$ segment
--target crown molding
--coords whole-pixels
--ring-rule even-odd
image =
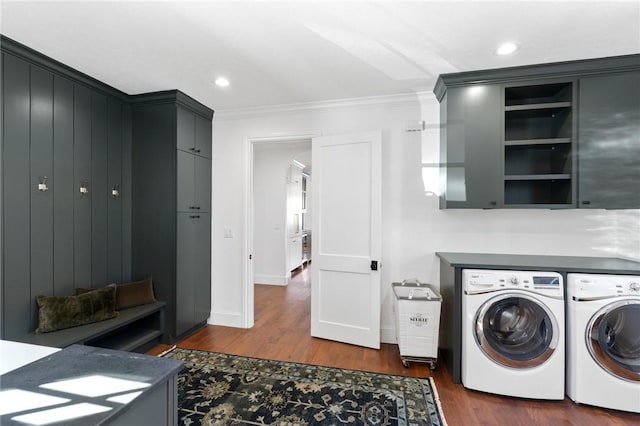
[[[67,78],[71,79],[83,85],[111,96],[115,97],[124,102],[129,102],[129,95],[96,79],[39,52],[10,38],[0,34],[0,49],[3,53],[7,53],[17,57],[46,70]]]
[[[232,118],[252,116],[308,110],[326,109],[344,107],[365,106],[385,104],[414,104],[420,100],[421,92],[409,93],[365,97],[340,99],[301,103],[285,104],[244,108],[221,110],[216,110],[216,120],[228,118]]]
[[[210,120],[215,112],[179,90],[170,90],[134,95],[130,95],[104,83],[16,41],[0,34],[0,50],[4,53],[10,54],[53,73],[69,79],[95,90],[114,97],[134,107],[145,104],[177,103]]]
[[[178,104],[196,113],[209,120],[213,117],[214,111],[200,103],[193,98],[178,90],[168,90],[166,91],[154,92],[135,95],[132,95],[128,98],[133,108],[134,107],[149,105],[170,104]]]
[[[521,66],[443,74],[438,77],[433,91],[438,101],[442,100],[447,88],[464,86],[471,84],[499,84],[536,79],[581,77],[591,75],[606,73],[632,71],[640,70],[640,54],[627,55],[589,59]]]

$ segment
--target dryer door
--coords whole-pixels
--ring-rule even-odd
[[[527,295],[518,293],[507,293],[491,299],[484,303],[478,311],[475,323],[475,335],[477,344],[488,357],[499,364],[514,368],[531,368],[542,364],[552,355],[557,347],[559,338],[559,328],[555,317],[545,305],[540,301]]]
[[[590,320],[586,330],[586,344],[593,359],[607,372],[619,378],[634,382],[640,382],[640,300],[622,300],[610,304],[600,309]]]

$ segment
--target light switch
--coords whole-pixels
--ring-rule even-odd
[[[233,234],[232,229],[231,227],[225,227],[224,230],[224,238],[233,238]]]

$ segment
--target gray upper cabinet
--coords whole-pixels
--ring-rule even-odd
[[[212,147],[211,149],[212,139],[212,126],[211,121],[199,115],[195,115],[195,145],[197,154],[206,158],[211,159]]]
[[[498,160],[501,155],[501,135],[500,131],[501,113],[501,90],[498,85],[478,85],[450,88],[441,103],[442,130],[441,137],[441,161],[443,165],[443,177],[446,187],[441,199],[441,208],[494,208],[500,206],[502,202],[501,190],[502,178],[502,171]]]
[[[579,142],[580,146],[578,195],[580,208],[640,209],[640,168],[637,163],[640,158],[640,71],[581,78],[579,85]]]
[[[177,105],[177,148],[181,150],[211,159],[211,121],[179,105]]]
[[[433,91],[441,104],[441,177],[442,181],[441,208],[640,208],[640,169],[633,163],[640,155],[640,55],[623,56],[440,75]]]

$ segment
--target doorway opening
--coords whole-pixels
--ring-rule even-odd
[[[293,271],[300,272],[310,264],[311,230],[311,218],[310,214],[311,200],[310,188],[311,170],[311,139],[314,135],[249,139],[248,147],[249,161],[247,233],[246,247],[249,254],[246,272],[244,289],[245,294],[244,319],[245,326],[249,328],[254,325],[255,305],[256,290],[255,285],[287,286],[291,280]]]

